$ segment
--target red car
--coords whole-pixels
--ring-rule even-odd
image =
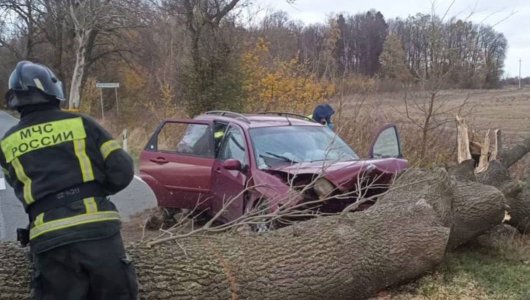
[[[213,111],[199,116],[191,120],[166,120],[156,129],[140,157],[140,177],[153,189],[160,207],[174,209],[192,209],[205,212],[212,217],[225,207],[219,219],[224,222],[231,221],[259,205],[267,205],[266,210],[272,212],[283,207],[309,207],[324,212],[339,212],[356,201],[360,192],[365,196],[371,196],[387,189],[395,174],[407,168],[409,163],[402,158],[398,132],[394,125],[385,126],[379,132],[371,148],[368,160],[363,160],[339,137],[329,128],[302,116],[285,113],[275,113],[244,115],[231,112]]]

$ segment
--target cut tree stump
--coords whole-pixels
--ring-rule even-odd
[[[465,163],[464,159],[468,157],[465,149],[471,147],[467,132],[468,128],[463,119],[456,115],[458,150],[458,159],[459,165],[453,168],[449,171],[460,179],[464,178],[484,184],[492,186],[500,190],[505,195],[505,214],[509,216],[507,223],[517,228],[521,233],[530,234],[530,166],[527,170],[526,183],[521,183],[510,177],[509,168],[527,155],[530,151],[530,138],[527,138],[508,149],[502,149],[502,141],[499,129],[494,131],[494,148],[488,160],[485,154],[489,153],[489,130],[486,136],[480,150],[481,155],[479,164],[477,168],[473,170],[470,163]],[[476,174],[475,179],[471,178],[470,171]]]

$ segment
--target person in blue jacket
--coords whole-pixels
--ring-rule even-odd
[[[333,129],[334,125],[331,119],[333,115],[335,112],[332,107],[328,104],[321,104],[317,106],[316,106],[311,117],[311,118],[317,122],[327,126],[331,129]]]

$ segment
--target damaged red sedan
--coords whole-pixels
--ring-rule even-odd
[[[236,219],[258,205],[263,206],[270,212],[287,207],[297,207],[325,212],[339,212],[357,201],[361,194],[364,198],[379,194],[387,189],[395,175],[408,167],[408,163],[402,156],[398,132],[394,125],[385,126],[379,131],[371,148],[368,159],[362,159],[335,133],[327,127],[302,116],[285,113],[273,113],[246,115],[230,112],[216,111],[207,113],[190,120],[166,120],[156,129],[140,157],[140,177],[154,190],[159,206],[164,208],[203,211],[212,217],[222,210],[220,220],[226,222]]]

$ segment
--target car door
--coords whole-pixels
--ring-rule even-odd
[[[209,201],[211,197],[211,181],[212,167],[214,163],[214,143],[212,129],[212,123],[208,121],[190,120],[169,120],[162,123],[154,133],[140,158],[140,175],[155,192],[159,206],[163,207],[197,209],[209,208]]]
[[[399,135],[396,125],[392,125],[387,125],[380,129],[371,147],[369,155],[371,159],[392,158],[403,158],[401,147]]]
[[[224,211],[220,218],[225,221],[233,220],[242,214],[244,205],[243,200],[243,191],[245,190],[248,177],[248,170],[250,170],[249,161],[249,149],[247,140],[242,129],[232,124],[226,131],[225,135],[221,143],[218,154],[213,166],[212,174],[212,193],[214,197],[211,204],[212,209],[212,213],[216,213],[223,209]],[[233,164],[238,161],[240,164]]]

